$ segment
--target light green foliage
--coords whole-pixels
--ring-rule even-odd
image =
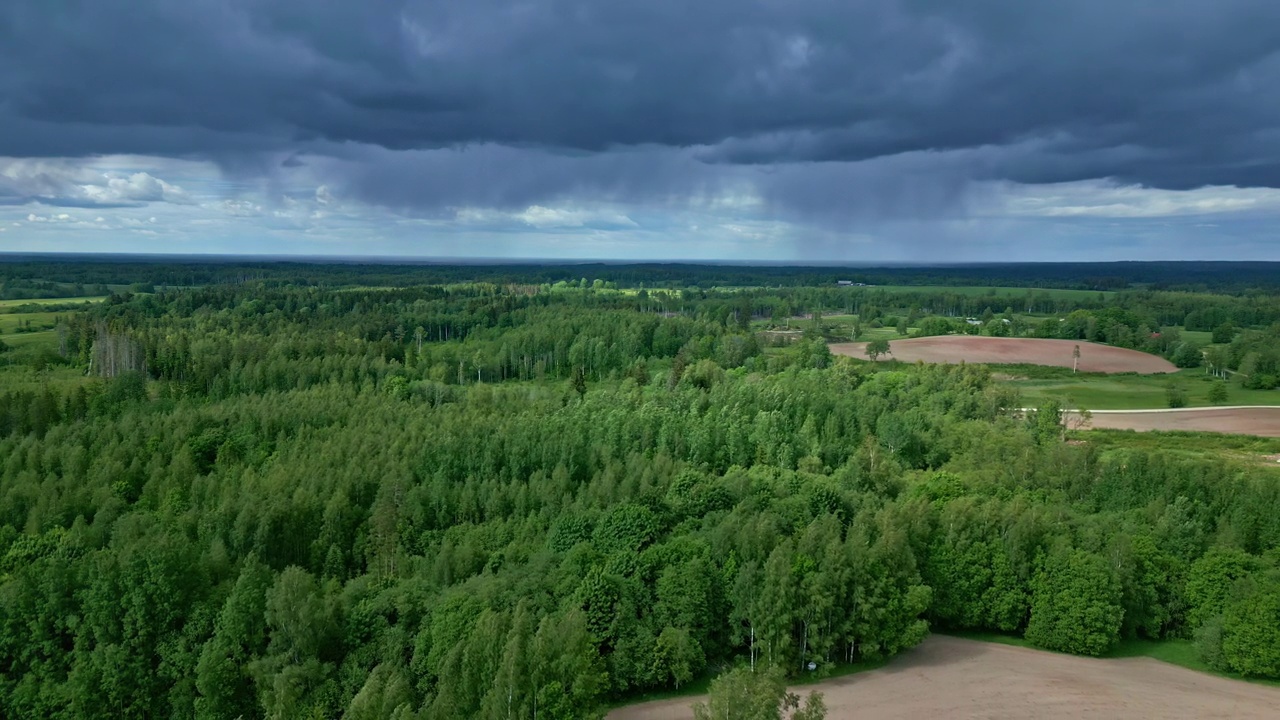
[[[1026,639],[1043,648],[1088,655],[1101,655],[1116,643],[1123,616],[1121,588],[1104,558],[1084,550],[1057,549],[1048,555],[1032,582],[1031,612],[1026,631]]]
[[[677,688],[693,679],[695,675],[701,671],[706,661],[701,648],[687,630],[668,627],[657,637],[654,655],[655,664],[653,676],[663,683],[670,680],[673,687]]]
[[[412,698],[412,691],[402,671],[386,665],[378,665],[369,674],[364,684],[351,701],[342,717],[354,720],[372,720],[393,719],[399,717],[413,717]]]
[[[1237,589],[1234,598],[1227,603],[1222,620],[1222,657],[1230,668],[1245,675],[1269,677],[1280,677],[1280,573],[1272,571],[1269,575],[1247,582],[1245,587]]]
[[[872,361],[876,361],[881,356],[890,354],[891,350],[889,341],[885,339],[878,339],[867,343],[865,350],[867,355]]]
[[[1196,627],[1223,613],[1235,583],[1251,573],[1256,564],[1255,560],[1243,551],[1233,548],[1211,548],[1205,555],[1191,564],[1188,572],[1185,589],[1186,617],[1189,626]]]
[[[1038,440],[1042,443],[1054,442],[1060,439],[1065,431],[1062,406],[1057,401],[1051,400],[1043,405],[1037,410],[1029,414],[1028,419]]]
[[[196,670],[195,684],[198,695],[195,701],[196,717],[209,719],[253,715],[256,705],[251,675],[247,672],[249,662],[264,651],[267,642],[266,609],[267,592],[271,586],[271,572],[251,557],[241,572],[215,623],[214,634],[203,646]]]
[[[824,720],[827,709],[820,693],[810,693],[801,707],[799,696],[787,691],[782,673],[776,669],[753,672],[747,668],[738,668],[716,678],[711,685],[708,701],[694,705],[694,717],[699,720]]]

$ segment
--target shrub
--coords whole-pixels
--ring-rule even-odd
[[[1199,659],[1212,669],[1222,672],[1230,671],[1230,668],[1223,654],[1222,647],[1223,621],[1222,616],[1215,616],[1194,632],[1194,644]]]
[[[1218,380],[1211,385],[1208,394],[1208,398],[1210,402],[1217,404],[1225,403],[1228,399],[1228,390],[1225,382]]]

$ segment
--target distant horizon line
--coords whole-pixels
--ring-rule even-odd
[[[1139,265],[1183,265],[1280,264],[1280,260],[1084,260],[1076,261],[1044,260],[938,262],[774,260],[754,259],[731,260],[711,259],[544,258],[530,257],[515,258],[408,255],[362,255],[219,253],[141,253],[119,252],[16,252],[0,251],[0,263],[38,259],[43,260],[169,261],[293,263],[305,264],[432,265],[474,266],[637,265],[678,265],[699,266],[879,269],[906,268],[940,268],[1077,265],[1104,266]]]

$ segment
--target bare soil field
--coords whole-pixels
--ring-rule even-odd
[[[1173,364],[1160,357],[1139,351],[1086,342],[1055,339],[1007,338],[961,335],[950,335],[891,341],[891,356],[882,356],[884,360],[894,359],[905,362],[993,364],[1025,364],[1067,367],[1073,367],[1073,350],[1078,345],[1081,352],[1078,369],[1083,372],[1115,373],[1132,372],[1143,374],[1170,373],[1178,370]],[[866,359],[866,343],[838,343],[830,345],[831,353]]]
[[[1251,435],[1265,437],[1280,437],[1280,407],[1225,407],[1166,410],[1134,411],[1094,411],[1089,426],[1094,428],[1177,431],[1196,431]]]
[[[881,669],[794,689],[802,694],[814,689],[825,694],[829,720],[861,718],[1037,718],[1049,720],[1086,717],[1099,719],[1160,718],[1276,718],[1280,702],[1280,689],[1207,675],[1148,658],[1100,659],[1086,658],[944,636],[934,636]],[[691,720],[691,706],[699,697],[640,704],[614,710],[607,720]]]

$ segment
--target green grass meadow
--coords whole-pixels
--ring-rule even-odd
[[[1109,291],[1101,291],[1066,289],[970,286],[920,286],[876,285],[858,289],[868,291],[907,292],[943,292],[972,297],[992,296],[998,298],[1014,299],[1025,298],[1028,294],[1043,295],[1053,299],[1095,300],[1100,297],[1108,298],[1116,293]]]
[[[1080,373],[1073,375],[1069,369],[1047,373],[1047,368],[1036,368],[1034,376],[1028,377],[1030,367],[996,366],[996,372],[1013,378],[1004,382],[1020,390],[1025,406],[1037,406],[1053,399],[1066,405],[1094,410],[1151,409],[1168,408],[1167,389],[1171,383],[1186,393],[1187,407],[1213,407],[1207,396],[1215,379],[1202,369],[1191,369],[1169,374],[1152,375]],[[1228,382],[1228,398],[1222,405],[1280,405],[1280,391],[1252,390],[1241,388],[1238,383]]]
[[[37,347],[56,348],[57,338],[55,328],[59,318],[64,318],[91,303],[100,302],[106,297],[68,297],[27,300],[0,300],[0,341],[13,349]],[[57,310],[18,311],[33,306],[44,307],[57,307]],[[18,331],[29,325],[30,331]]]
[[[71,297],[16,300],[0,300],[0,313],[5,313],[11,308],[27,305],[39,305],[43,306],[58,305],[82,305],[88,303],[93,303],[100,302],[106,299],[106,296],[98,296],[96,297]]]

